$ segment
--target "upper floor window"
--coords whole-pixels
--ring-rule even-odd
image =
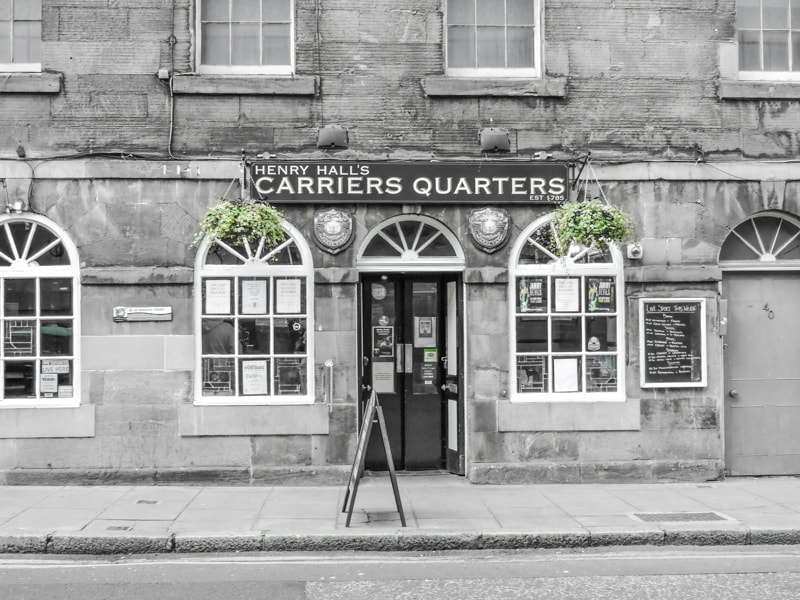
[[[511,371],[512,401],[568,401],[625,400],[623,297],[622,259],[617,249],[612,247],[605,252],[584,248],[566,257],[558,256],[554,249],[554,235],[549,217],[543,217],[525,230],[511,252],[510,289],[511,356],[515,359]]]
[[[196,404],[281,404],[313,402],[313,267],[309,249],[300,236],[290,225],[283,223],[288,238],[276,248],[267,248],[262,240],[249,240],[238,246],[219,241],[201,245],[198,254],[196,329],[197,333]]]
[[[42,15],[41,0],[0,0],[0,71],[13,72],[41,71],[41,23]]]
[[[446,0],[446,49],[447,74],[454,76],[515,77],[541,77],[541,46],[542,0]]]
[[[0,348],[2,379],[0,407],[17,406],[77,406],[80,398],[77,388],[80,378],[77,360],[79,333],[78,262],[75,250],[44,218],[12,215],[0,216],[0,326],[3,338]]]
[[[800,0],[737,0],[736,22],[738,41],[740,79],[759,80],[800,80]]]
[[[221,74],[291,74],[293,69],[293,37],[294,5],[293,0],[201,0],[198,13],[199,25],[199,58],[198,71],[202,73]]]

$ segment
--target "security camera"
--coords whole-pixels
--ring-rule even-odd
[[[632,243],[627,245],[627,256],[629,259],[636,260],[643,258],[643,249],[641,243]]]

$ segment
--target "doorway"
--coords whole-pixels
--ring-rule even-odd
[[[465,473],[464,406],[461,366],[461,323],[462,289],[460,274],[397,274],[363,275],[361,281],[362,299],[362,389],[364,393],[361,409],[372,390],[376,392],[385,417],[394,466],[398,470],[444,470],[461,475]],[[375,470],[388,469],[380,436],[374,434],[367,448],[365,468]]]

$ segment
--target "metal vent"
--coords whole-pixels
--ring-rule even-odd
[[[664,513],[634,513],[634,517],[642,521],[649,522],[689,522],[712,521],[723,521],[728,520],[724,516],[714,512],[666,512]]]

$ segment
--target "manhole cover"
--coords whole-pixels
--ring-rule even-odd
[[[714,512],[667,512],[663,513],[634,513],[634,517],[642,521],[649,522],[689,522],[712,521],[726,521],[726,517]]]

